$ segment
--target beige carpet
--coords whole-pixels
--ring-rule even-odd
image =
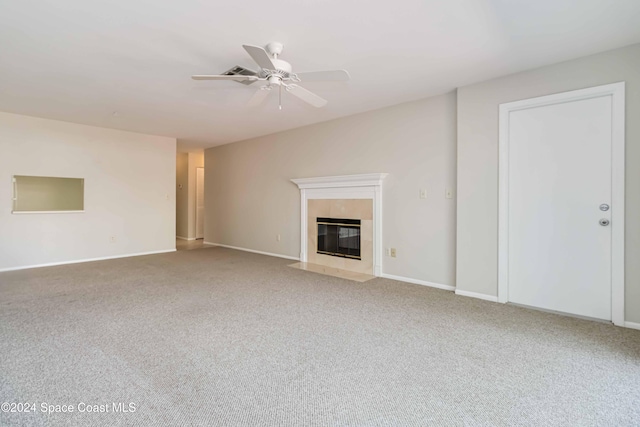
[[[291,261],[219,248],[206,248],[182,252],[14,272],[0,273],[0,401],[36,404],[36,413],[0,413],[0,425],[128,425],[151,426],[180,425],[240,426],[414,426],[437,425],[470,426],[640,426],[640,331],[456,296],[449,292],[383,279],[360,283],[289,268]],[[73,405],[75,412],[50,414],[41,412],[43,405]],[[78,412],[78,404],[107,406],[109,413]],[[113,403],[135,404],[135,412],[114,413]]]

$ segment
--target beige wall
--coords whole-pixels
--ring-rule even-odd
[[[176,160],[176,234],[178,237],[187,238],[189,237],[189,200],[188,196],[189,190],[189,170],[188,166],[189,162],[189,157],[188,153],[177,153]]]
[[[457,289],[493,296],[497,295],[498,179],[498,104],[507,102],[622,81],[626,81],[626,315],[627,321],[640,323],[640,119],[640,44],[500,78],[458,89],[458,203],[457,226]]]
[[[445,188],[455,186],[456,93],[444,95],[352,116],[206,150],[205,241],[296,257],[300,254],[300,197],[298,187],[288,180],[296,178],[380,172],[389,173],[383,185],[383,246],[397,248],[397,258],[383,257],[383,273],[447,285],[455,285],[455,199],[444,199]],[[427,199],[419,199],[420,188],[427,189]],[[277,233],[282,235],[281,242],[276,241]]]
[[[5,113],[0,114],[0,270],[47,264],[144,253],[175,250],[175,167],[176,139],[153,136]],[[84,213],[54,213],[12,214],[12,175],[55,176],[84,178]]]

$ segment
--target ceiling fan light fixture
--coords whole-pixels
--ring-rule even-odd
[[[269,85],[278,85],[278,86],[282,84],[282,79],[280,76],[276,75],[272,75],[267,78]]]

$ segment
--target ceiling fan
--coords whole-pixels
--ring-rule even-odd
[[[297,83],[319,81],[347,81],[351,78],[346,70],[337,70],[293,73],[291,64],[278,58],[283,49],[283,44],[276,42],[271,42],[265,48],[249,45],[243,45],[243,47],[261,69],[258,73],[241,67],[235,67],[221,75],[192,75],[193,80],[228,80],[240,82],[246,84],[251,84],[256,81],[267,82],[253,96],[249,102],[250,107],[261,104],[273,89],[277,88],[279,99],[279,108],[282,109],[281,99],[283,90],[318,108],[325,106],[328,101],[298,85]]]

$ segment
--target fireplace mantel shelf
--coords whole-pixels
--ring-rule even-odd
[[[290,179],[301,189],[324,188],[354,187],[381,186],[383,179],[389,174],[385,173],[370,173],[368,174],[347,175],[339,176],[316,177],[308,178]]]

